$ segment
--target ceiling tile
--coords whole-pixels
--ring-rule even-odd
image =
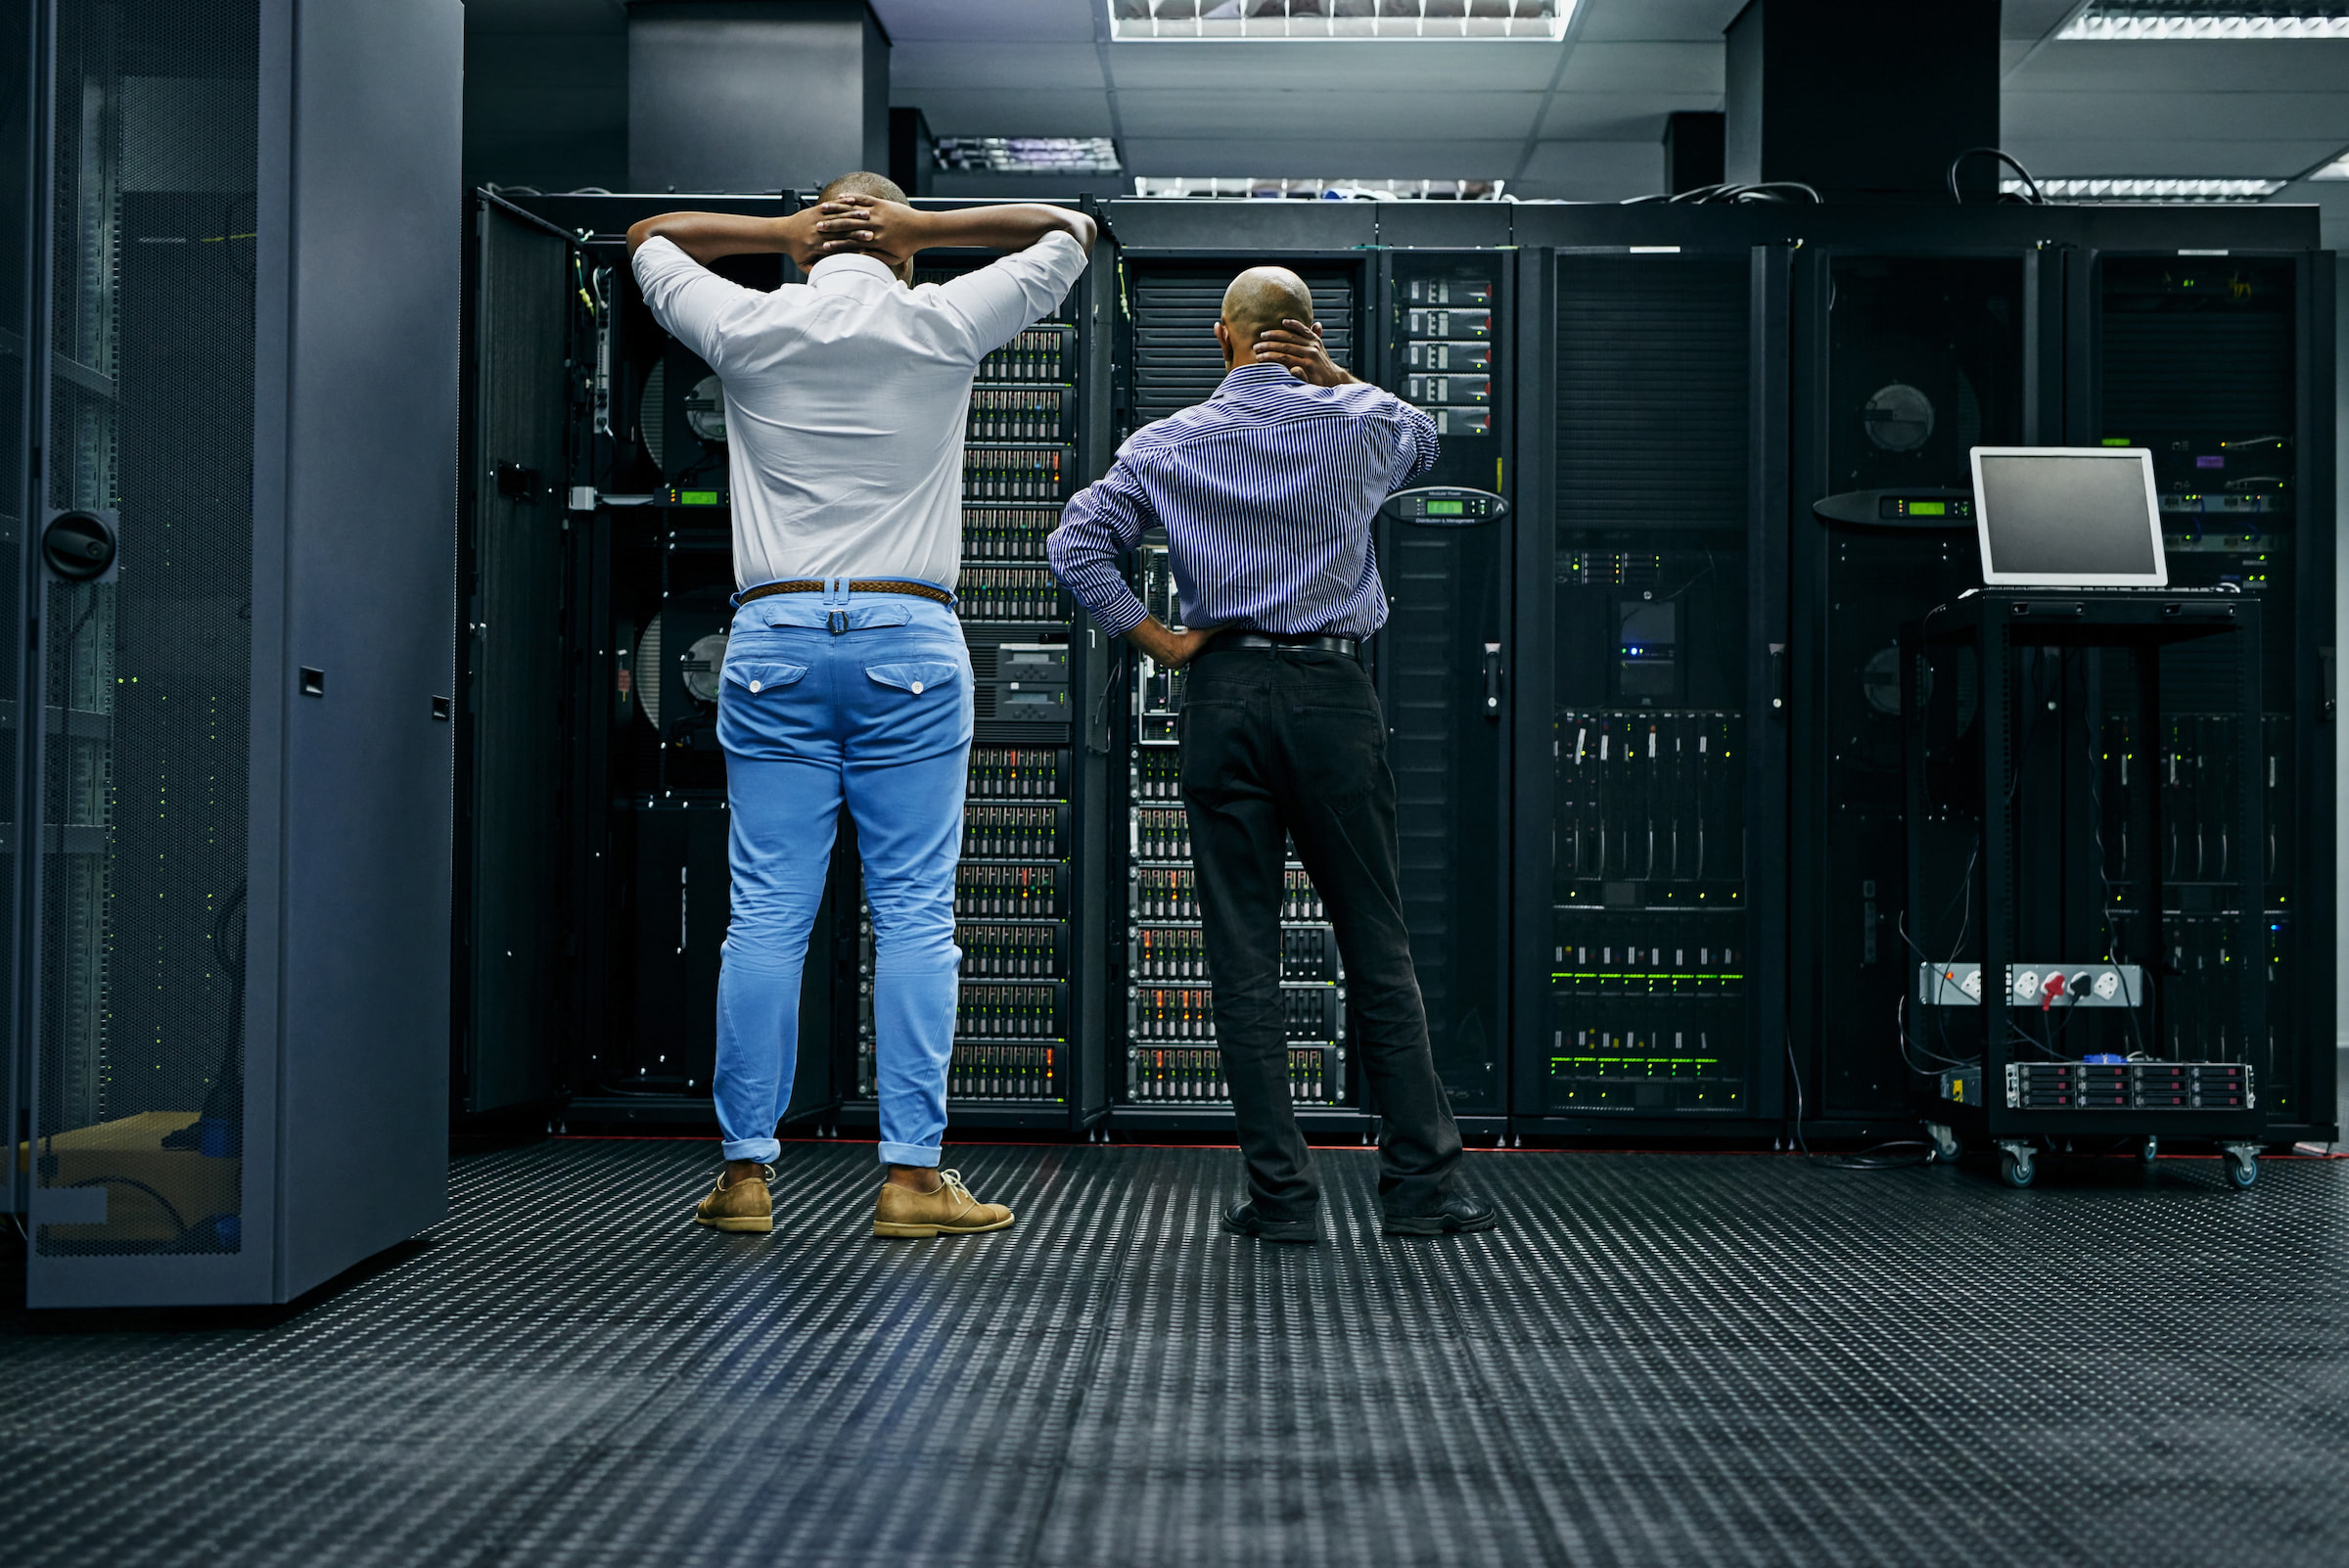
[[[1327,139],[1341,135],[1387,141],[1402,132],[1415,132],[1432,142],[1528,137],[1543,101],[1541,92],[1488,92],[1465,96],[1294,90],[1231,92],[1176,91],[1128,88],[1121,82],[1119,113],[1126,135],[1132,138],[1241,137]]]
[[[1101,0],[870,0],[875,14],[896,45],[918,39],[1089,42],[1093,36],[1093,13]]]
[[[1724,90],[1726,50],[1718,43],[1582,43],[1576,45],[1559,83],[1561,92],[1586,89],[1618,92],[1720,93]]]
[[[2023,41],[2026,45],[2036,43],[2060,27],[2079,7],[2080,0],[2003,0],[2001,32],[2003,39]]]
[[[1539,133],[1543,139],[1612,142],[1661,139],[1669,113],[1684,111],[1719,111],[1722,107],[1721,94],[1589,93],[1559,94],[1552,102]]]
[[[2200,93],[2156,95],[2101,93],[2039,93],[2008,95],[2002,105],[2002,136],[2007,139],[2115,139],[2137,135],[2154,143],[2181,135],[2199,141],[2261,140],[2336,137],[2349,140],[2349,93]]]
[[[1664,174],[1662,149],[1657,142],[1544,141],[1537,145],[1522,176],[1510,187],[1513,195],[1584,201],[1615,201],[1662,190]]]
[[[1583,43],[1656,40],[1679,40],[1719,42],[1726,27],[1743,6],[1745,0],[1583,0],[1589,10],[1575,36]]]
[[[900,45],[892,49],[890,76],[893,96],[933,86],[957,90],[996,89],[1020,96],[1036,89],[1099,88],[1104,82],[1092,45],[931,42]]]
[[[2008,91],[2083,90],[2093,92],[2340,91],[2349,86],[2349,39],[2305,39],[2285,41],[2079,41],[2049,44],[2004,83]]]

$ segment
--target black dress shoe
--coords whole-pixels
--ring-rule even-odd
[[[1262,1218],[1252,1201],[1242,1201],[1231,1206],[1221,1217],[1221,1227],[1227,1231],[1268,1242],[1311,1244],[1319,1240],[1317,1221],[1312,1219],[1297,1221],[1274,1221]]]
[[[1440,1207],[1432,1213],[1420,1215],[1386,1215],[1383,1227],[1386,1233],[1394,1235],[1431,1236],[1488,1230],[1497,1226],[1499,1218],[1493,1205],[1457,1194],[1446,1198]]]

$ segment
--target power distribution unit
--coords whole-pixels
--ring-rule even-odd
[[[446,244],[447,195],[458,173],[463,12],[456,0],[360,8],[285,0],[199,0],[172,6],[46,1],[10,9],[0,156],[32,177],[9,186],[1,363],[12,429],[1,565],[19,623],[1,662],[9,922],[9,1207],[26,1219],[28,1301],[39,1307],[285,1302],[446,1214],[452,552],[460,270]]]

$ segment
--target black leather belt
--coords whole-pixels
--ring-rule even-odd
[[[1308,648],[1359,659],[1359,643],[1356,639],[1322,635],[1286,635],[1248,630],[1236,630],[1218,634],[1210,643],[1208,650]]]
[[[926,583],[893,579],[851,579],[847,585],[850,592],[899,594],[919,597],[951,607],[955,597],[944,590]],[[780,594],[818,593],[825,591],[829,584],[822,579],[795,579],[768,583],[745,590],[736,595],[734,601],[737,607],[763,598]]]

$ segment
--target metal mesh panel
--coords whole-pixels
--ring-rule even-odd
[[[251,607],[257,27],[253,0],[68,0],[58,6],[49,362],[50,505],[114,509],[120,518],[119,567],[111,581],[50,584],[44,602],[45,711],[34,1220],[43,1254],[229,1251],[240,1246],[245,896]]]
[[[1133,283],[1136,426],[1154,421],[1213,397],[1225,373],[1214,333],[1225,289],[1243,267],[1239,264],[1138,270]],[[1308,265],[1295,268],[1311,291],[1329,355],[1341,368],[1353,369],[1354,274],[1349,268]]]

